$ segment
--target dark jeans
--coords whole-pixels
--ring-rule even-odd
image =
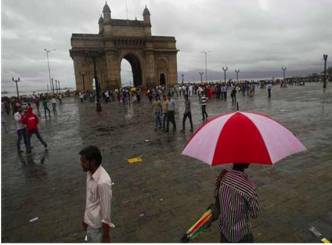
[[[176,131],[176,127],[175,116],[175,111],[168,111],[167,114],[167,131],[169,131],[169,123],[170,121],[173,125],[173,131]]]
[[[165,129],[166,128],[167,118],[167,113],[163,113],[163,117],[162,128]]]
[[[156,130],[158,127],[160,129],[162,127],[161,118],[161,112],[155,112],[155,126]]]
[[[193,131],[193,129],[192,116],[190,110],[189,112],[183,114],[183,118],[182,127],[183,125],[182,129],[185,130],[185,123],[188,116],[190,124],[191,128],[191,131]]]
[[[207,119],[208,115],[206,111],[206,105],[202,105],[201,107],[202,111],[202,119],[203,121]]]
[[[271,89],[268,89],[268,98],[271,98]]]
[[[26,128],[21,129],[17,130],[17,150],[21,150],[21,148],[20,147],[22,138],[23,138],[26,149],[27,150],[31,149],[30,148],[28,143],[28,139],[27,135]]]
[[[52,102],[52,108],[54,115],[56,112],[56,104],[55,103],[53,104]]]
[[[31,144],[31,138],[34,133],[39,140],[44,146],[45,147],[47,147],[47,144],[46,143],[41,136],[38,129],[36,129],[33,131],[28,133],[28,144],[30,148]]]
[[[232,100],[232,104],[236,104],[236,95],[231,95]]]
[[[40,109],[39,106],[40,108],[40,103],[38,102],[35,103],[38,113],[40,113]]]
[[[47,114],[46,112],[47,110],[50,118],[50,111],[48,107],[44,107],[44,110],[45,118],[47,118]]]
[[[250,233],[246,235],[239,241],[236,243],[254,243],[254,238],[252,233]],[[221,232],[220,235],[220,242],[223,243],[232,243],[232,242],[227,240]]]

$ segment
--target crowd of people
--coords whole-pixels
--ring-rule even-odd
[[[2,97],[2,127],[7,133],[7,126],[5,122],[5,115],[9,116],[12,115],[15,121],[17,139],[16,144],[18,153],[22,153],[23,151],[21,147],[23,139],[25,147],[26,153],[31,153],[31,150],[33,147],[31,143],[31,138],[34,134],[40,142],[45,148],[47,151],[47,144],[42,137],[38,128],[39,119],[41,116],[43,110],[45,119],[51,118],[51,111],[48,106],[51,106],[54,117],[57,113],[57,104],[61,105],[63,102],[62,100],[65,94],[50,94],[46,93],[42,94],[37,94],[33,93],[33,94],[29,96],[11,97]],[[36,109],[37,116],[33,111],[33,105]]]
[[[184,111],[182,121],[182,127],[181,132],[185,132],[185,127],[187,119],[189,119],[190,127],[190,131],[193,132],[193,125],[191,109],[191,98],[196,95],[200,104],[202,120],[203,122],[208,119],[207,105],[208,101],[213,98],[218,100],[227,101],[228,94],[230,94],[232,101],[232,105],[236,106],[237,100],[237,94],[242,94],[242,96],[247,96],[251,97],[255,96],[255,91],[260,85],[262,89],[266,86],[268,98],[271,98],[272,82],[267,82],[263,87],[257,82],[252,81],[236,82],[230,81],[226,83],[190,83],[177,85],[167,88],[164,86],[157,86],[150,88],[146,91],[146,95],[151,103],[152,106],[155,124],[155,130],[159,129],[169,133],[169,125],[172,124],[174,133],[176,130],[176,124],[175,115],[176,107],[174,98],[184,97]]]
[[[189,121],[190,129],[190,133],[194,130],[191,107],[191,98],[197,95],[201,109],[201,116],[203,123],[208,117],[208,112],[207,107],[208,101],[214,98],[218,100],[226,101],[229,94],[232,100],[232,105],[236,105],[238,94],[251,97],[255,95],[255,91],[258,87],[263,88],[267,87],[267,96],[271,98],[272,82],[266,82],[244,81],[239,82],[230,81],[222,83],[183,83],[168,87],[160,85],[149,88],[144,91],[138,87],[125,87],[118,89],[106,89],[101,94],[101,98],[104,103],[118,102],[120,104],[127,105],[133,103],[140,103],[142,98],[142,94],[146,96],[151,104],[154,117],[154,122],[155,130],[161,130],[168,133],[171,125],[174,133],[177,129],[176,120],[175,120],[177,105],[176,99],[184,97],[184,110],[182,118],[181,132],[185,132],[186,126],[186,122]],[[47,94],[34,94],[18,98],[14,97],[10,98],[6,97],[2,97],[2,113],[11,114],[15,115],[15,121],[18,117],[18,113],[24,115],[28,113],[28,108],[32,111],[32,104],[36,109],[36,113],[40,118],[43,113],[44,119],[51,118],[51,110],[55,116],[57,112],[57,104],[61,105],[63,97],[71,95],[69,93]],[[17,144],[19,145],[23,138],[26,145],[27,151],[29,148],[28,134],[23,132],[27,126],[17,121]],[[94,102],[96,98],[96,91],[78,91],[74,94],[79,97],[82,104],[87,101]],[[36,137],[45,145],[38,131],[35,130]],[[2,121],[3,126],[6,132],[6,125]],[[284,86],[285,82],[280,85]]]

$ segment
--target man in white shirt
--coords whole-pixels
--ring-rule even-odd
[[[16,122],[17,141],[17,150],[20,154],[22,152],[21,147],[21,142],[22,138],[23,138],[27,153],[30,149],[28,144],[26,128],[24,124],[21,123],[23,108],[21,107],[20,106],[16,112],[15,111],[14,118]]]
[[[51,100],[52,108],[54,115],[56,114],[56,104],[57,104],[56,100],[55,95],[54,95]]]
[[[111,202],[112,198],[111,179],[109,175],[103,167],[101,166],[102,158],[100,151],[96,146],[89,146],[78,152],[81,156],[80,160],[83,171],[87,173],[86,205],[85,209],[84,218],[82,224],[87,233],[88,242],[96,243],[99,242],[110,242],[110,229],[113,225],[111,222]]]

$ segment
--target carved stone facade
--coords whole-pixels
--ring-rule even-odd
[[[73,58],[76,83],[76,90],[92,90],[93,86],[92,82],[94,77],[94,59],[96,63],[97,78],[100,84],[101,89],[121,87],[121,63],[122,59],[126,59],[131,65],[133,73],[134,86],[141,86],[144,88],[156,85],[163,84],[168,86],[176,84],[177,80],[177,56],[176,41],[174,37],[158,36],[151,36],[151,30],[150,13],[146,6],[143,13],[144,21],[134,20],[130,20],[112,19],[110,9],[106,2],[103,11],[103,15],[99,20],[99,34],[72,34],[70,56]]]

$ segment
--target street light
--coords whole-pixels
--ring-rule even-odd
[[[101,112],[102,110],[101,103],[100,105],[99,91],[100,89],[98,80],[97,75],[96,64],[96,60],[101,54],[100,52],[96,51],[92,51],[90,52],[86,52],[86,57],[91,58],[93,62],[94,70],[94,76],[96,92],[96,110],[97,112]]]
[[[226,72],[228,69],[228,67],[226,65],[223,67],[222,68],[224,72],[224,80],[226,83]]]
[[[283,72],[283,79],[285,83],[285,73],[287,69],[287,67],[283,67],[281,68]]]
[[[207,83],[207,52],[209,51],[203,50],[202,53],[204,53],[205,57],[205,79]]]
[[[204,72],[199,72],[201,79],[201,84],[203,81],[203,77],[202,79]]]
[[[55,80],[55,89],[57,93],[59,93],[60,87],[60,81],[59,80]]]
[[[54,80],[55,83],[55,86],[54,86],[55,88],[54,88],[57,94],[57,80]],[[54,85],[54,84],[53,84]]]
[[[236,77],[237,77],[237,81],[238,81],[238,77],[240,70],[239,69],[235,69]]]
[[[60,81],[58,79],[58,89],[59,93],[61,89],[60,85]]]
[[[50,86],[50,87],[52,90],[54,94],[54,89],[53,84],[51,80],[50,66],[49,61],[49,53],[56,50],[56,49],[49,50],[45,48],[44,49],[44,50],[46,53],[48,65],[49,78]]]
[[[20,82],[20,78],[18,77],[19,78],[15,80],[13,76],[12,79],[12,81],[15,82],[16,85],[17,99],[19,99],[19,93],[18,86],[18,82]]]
[[[324,63],[324,79],[323,88],[326,89],[327,83],[327,61],[328,55],[326,54],[323,55]]]

